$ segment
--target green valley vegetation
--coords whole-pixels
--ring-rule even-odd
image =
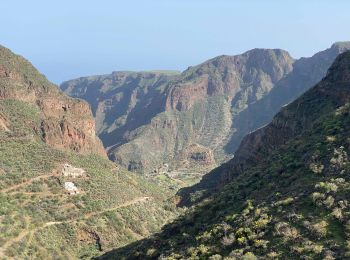
[[[158,233],[149,238],[132,244],[104,255],[101,259],[263,259],[346,259],[350,257],[350,176],[350,164],[349,160],[350,142],[350,52],[346,52],[338,57],[322,81],[295,101],[283,108],[274,118],[270,124],[245,137],[233,159],[211,173],[209,178],[204,178],[202,182],[210,181],[217,189],[210,189],[210,194],[188,213],[182,216]],[[203,184],[196,187],[198,192],[201,187],[209,187]]]

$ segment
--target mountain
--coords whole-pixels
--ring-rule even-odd
[[[128,171],[108,160],[101,142],[96,136],[94,119],[89,106],[85,101],[68,97],[42,75],[25,59],[0,46],[0,221],[0,259],[65,259],[90,258],[116,247],[122,246],[158,231],[162,225],[177,214],[172,203],[169,199],[173,194],[160,186]]]
[[[328,69],[339,54],[347,50],[350,50],[350,42],[336,42],[328,49],[317,53],[311,57],[307,58],[301,58],[294,62],[292,72],[278,82],[268,95],[265,96],[257,102],[252,104],[239,114],[233,118],[233,126],[235,126],[235,133],[228,142],[225,148],[226,151],[231,152],[236,151],[243,137],[247,134],[265,125],[270,122],[275,114],[279,111],[281,107],[293,101],[303,93],[318,82],[325,76]]]
[[[349,139],[350,133],[350,51],[340,54],[328,71],[327,75],[315,86],[289,105],[283,107],[268,125],[246,136],[242,142],[233,159],[213,172],[224,186],[215,194],[209,197],[184,215],[165,227],[162,232],[142,241],[104,255],[102,259],[194,259],[346,259],[350,257],[349,237],[350,209],[349,205],[350,169],[349,157],[350,147]]]
[[[293,72],[289,74],[284,78],[271,90],[269,94],[257,102],[253,104],[235,118],[234,121],[240,128],[227,144],[226,148],[230,146],[238,147],[238,154],[234,160],[241,161],[243,153],[251,156],[256,140],[250,142],[251,147],[246,147],[244,152],[240,148],[243,144],[238,143],[242,141],[245,143],[244,135],[272,121],[272,116],[277,113],[280,108],[294,100],[313,84],[316,84],[326,73],[332,62],[338,54],[350,49],[350,42],[340,42],[332,45],[330,49],[320,52],[309,58],[302,58],[293,64]],[[214,169],[212,173],[205,175],[198,184],[183,189],[178,192],[181,198],[179,205],[190,205],[204,198],[214,191],[219,189],[229,181],[230,177],[223,174],[217,174],[218,169]],[[225,163],[222,168],[226,167]]]
[[[350,42],[340,42],[333,45],[328,49],[309,58],[294,59],[285,51],[277,49],[255,49],[237,56],[220,56],[188,69],[180,74],[156,73],[134,73],[116,72],[111,75],[83,78],[63,83],[60,88],[71,96],[85,99],[92,105],[97,124],[100,125],[99,135],[108,151],[109,157],[130,170],[155,175],[165,175],[173,179],[192,180],[202,176],[194,174],[207,172],[232,157],[243,137],[250,132],[268,123],[281,107],[293,100],[321,79],[337,55],[350,48]]]
[[[148,173],[152,172],[157,173],[166,163],[169,167],[169,171],[181,169],[192,169],[201,168],[206,170],[225,158],[223,147],[231,132],[232,113],[242,109],[245,105],[256,102],[272,89],[275,84],[292,70],[292,65],[294,61],[287,52],[280,50],[272,50],[256,49],[237,56],[221,56],[194,67],[189,68],[181,74],[173,76],[143,73],[126,74],[121,72],[106,76],[79,79],[63,83],[61,87],[67,94],[87,100],[90,104],[109,104],[105,116],[101,116],[100,107],[94,111],[99,125],[113,126],[99,132],[99,135],[108,151],[109,157],[131,170]]]

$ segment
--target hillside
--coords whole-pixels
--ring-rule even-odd
[[[339,56],[329,70],[325,78],[295,101],[285,107],[275,116],[270,124],[246,136],[242,142],[234,158],[211,174],[216,176],[221,184],[226,184],[216,195],[208,198],[188,213],[165,227],[162,232],[150,238],[104,255],[101,259],[154,259],[158,257],[162,259],[309,259],[346,259],[350,257],[349,236],[349,202],[350,168],[348,155],[350,151],[349,139],[350,133],[350,51]]]
[[[335,44],[330,48],[311,57],[294,60],[286,51],[278,50],[255,49],[236,56],[220,56],[188,69],[178,75],[172,75],[140,73],[128,74],[117,72],[107,76],[82,78],[64,83],[60,86],[67,94],[84,99],[96,107],[95,113],[97,124],[102,126],[99,135],[108,151],[109,157],[130,170],[155,175],[166,175],[176,179],[187,179],[190,183],[199,178],[201,173],[207,172],[232,157],[243,137],[250,132],[268,123],[281,107],[293,100],[321,79],[337,55],[350,47],[349,42]]]
[[[108,160],[100,140],[96,137],[94,119],[88,104],[84,101],[68,97],[42,75],[25,59],[0,46],[0,209],[0,258],[27,259],[67,259],[90,258],[113,248],[125,245],[159,230],[162,225],[177,214],[169,198],[172,194],[155,183],[150,182],[139,176],[127,171]]]

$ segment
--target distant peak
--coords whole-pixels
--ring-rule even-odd
[[[176,75],[181,73],[180,71],[174,70],[146,70],[144,71],[114,71],[113,70],[112,75],[124,74],[122,75],[140,74],[148,74],[169,75]]]
[[[259,48],[255,48],[250,50],[249,50],[244,53],[245,54],[271,54],[282,55],[286,55],[290,56],[289,52],[285,50],[281,49],[273,49]]]
[[[340,42],[335,42],[331,47],[331,49],[335,49],[339,51],[339,52],[343,52],[350,49],[350,41],[344,41]]]
[[[326,80],[328,80],[334,82],[350,82],[350,51],[346,51],[339,55],[336,59],[333,64],[328,71],[326,78]]]
[[[249,59],[258,60],[273,59],[277,58],[278,59],[289,60],[287,61],[293,62],[294,60],[289,53],[289,52],[282,49],[270,49],[260,48],[256,48],[247,51],[241,54],[235,55],[223,55],[217,56],[199,65],[200,66],[201,65],[211,63],[218,63],[227,61],[231,61],[234,59],[241,58],[245,57]],[[191,67],[189,68],[194,68],[199,66]]]

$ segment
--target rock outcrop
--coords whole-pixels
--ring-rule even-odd
[[[27,102],[35,105],[40,109],[41,117],[41,124],[34,127],[37,133],[48,144],[56,148],[67,149],[80,153],[95,153],[106,156],[105,150],[95,133],[95,122],[89,106],[85,101],[68,97],[36,70],[28,61],[21,57],[12,53],[10,50],[0,46],[0,100],[15,100]],[[5,126],[5,121],[0,118]]]
[[[185,150],[181,152],[182,156],[181,160],[182,159],[185,162],[189,162],[195,164],[205,165],[210,166],[214,164],[215,162],[214,156],[213,152],[209,149],[203,146],[196,144],[192,144],[185,148]]]

